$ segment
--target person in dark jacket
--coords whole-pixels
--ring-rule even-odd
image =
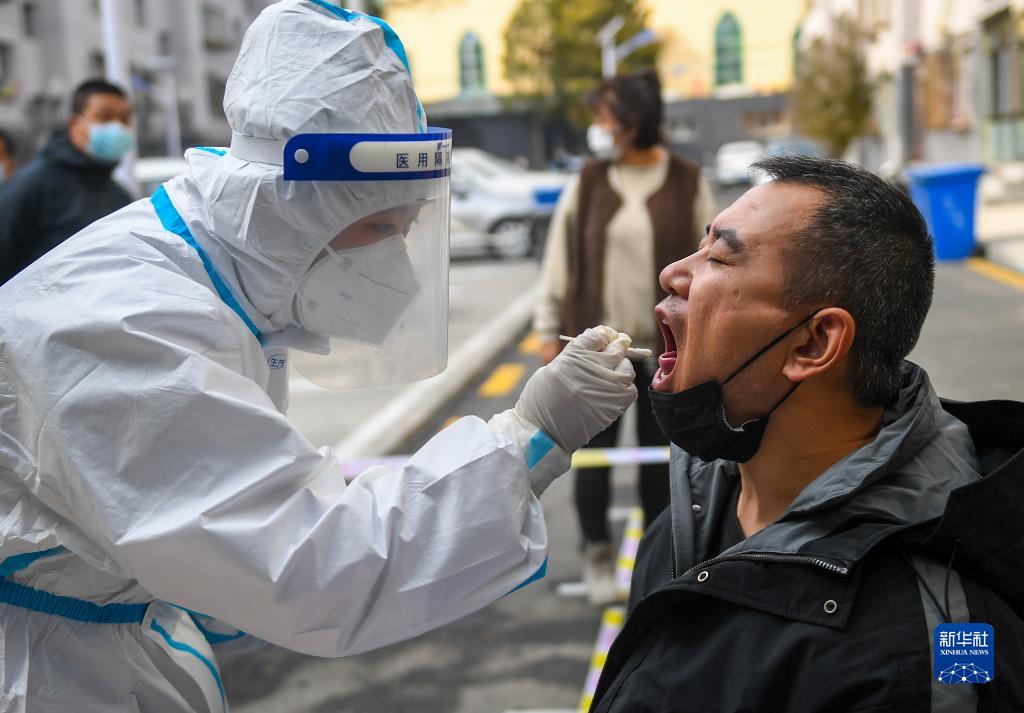
[[[952,403],[939,399],[922,369],[905,360],[917,339],[932,299],[934,267],[931,241],[920,213],[899,190],[860,168],[835,160],[780,156],[756,164],[772,181],[751,190],[715,219],[699,252],[664,269],[660,282],[669,295],[656,309],[667,344],[650,392],[656,417],[673,444],[670,467],[671,505],[645,533],[638,555],[627,622],[610,651],[594,697],[591,711],[886,713],[940,711],[1023,711],[1024,702],[1024,404],[1009,402]],[[950,649],[940,634],[948,623],[992,625],[994,639],[983,649]],[[994,655],[994,671],[963,660],[943,670],[948,652]]]
[[[100,80],[89,80],[78,86],[72,96],[71,115],[66,128],[55,133],[34,161],[9,179],[0,193],[0,283],[5,282],[47,252],[91,223],[127,205],[132,199],[128,192],[113,180],[111,175],[118,162],[133,147],[132,106],[124,90],[113,84]]]
[[[4,129],[0,128],[0,188],[2,188],[6,181],[13,175],[16,168],[16,161],[15,157],[17,149],[12,135]]]

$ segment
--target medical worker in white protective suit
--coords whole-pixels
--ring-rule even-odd
[[[558,360],[531,377],[517,406],[489,421],[466,417],[429,441],[400,471],[374,467],[347,485],[330,449],[315,450],[284,417],[288,362],[321,384],[363,385],[421,378],[445,368],[449,131],[427,129],[398,39],[386,25],[315,0],[285,0],[265,10],[247,33],[227,86],[225,109],[233,134],[230,149],[190,149],[187,171],[153,194],[90,226],[8,282],[0,296],[0,711],[222,711],[227,706],[211,646],[243,631],[286,648],[320,656],[344,656],[407,639],[478,609],[544,574],[546,529],[537,495],[569,466],[569,454],[618,417],[634,397],[626,336],[595,327],[573,341]]]

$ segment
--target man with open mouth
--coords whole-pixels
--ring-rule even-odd
[[[634,575],[630,616],[611,650],[594,698],[592,711],[1024,711],[1024,631],[1020,508],[1024,501],[1024,404],[1009,402],[954,403],[938,399],[924,370],[907,360],[932,301],[934,252],[923,219],[908,197],[876,176],[842,161],[780,156],[754,165],[772,180],[749,191],[711,223],[698,252],[663,269],[660,283],[668,294],[656,311],[666,345],[649,392],[656,418],[671,442],[671,505],[644,534]],[[992,670],[951,678],[939,670],[941,638],[949,624],[993,627]]]

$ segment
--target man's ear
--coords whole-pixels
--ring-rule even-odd
[[[797,382],[831,370],[844,360],[852,345],[855,334],[855,320],[847,310],[836,307],[821,309],[801,328],[796,331],[789,340],[790,347],[783,370],[784,374],[792,381]]]

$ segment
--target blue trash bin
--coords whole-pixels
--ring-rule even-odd
[[[956,260],[968,257],[973,253],[975,245],[975,210],[978,180],[985,170],[983,166],[975,164],[947,164],[913,168],[907,171],[912,199],[922,213],[934,240],[936,257],[941,260]]]

